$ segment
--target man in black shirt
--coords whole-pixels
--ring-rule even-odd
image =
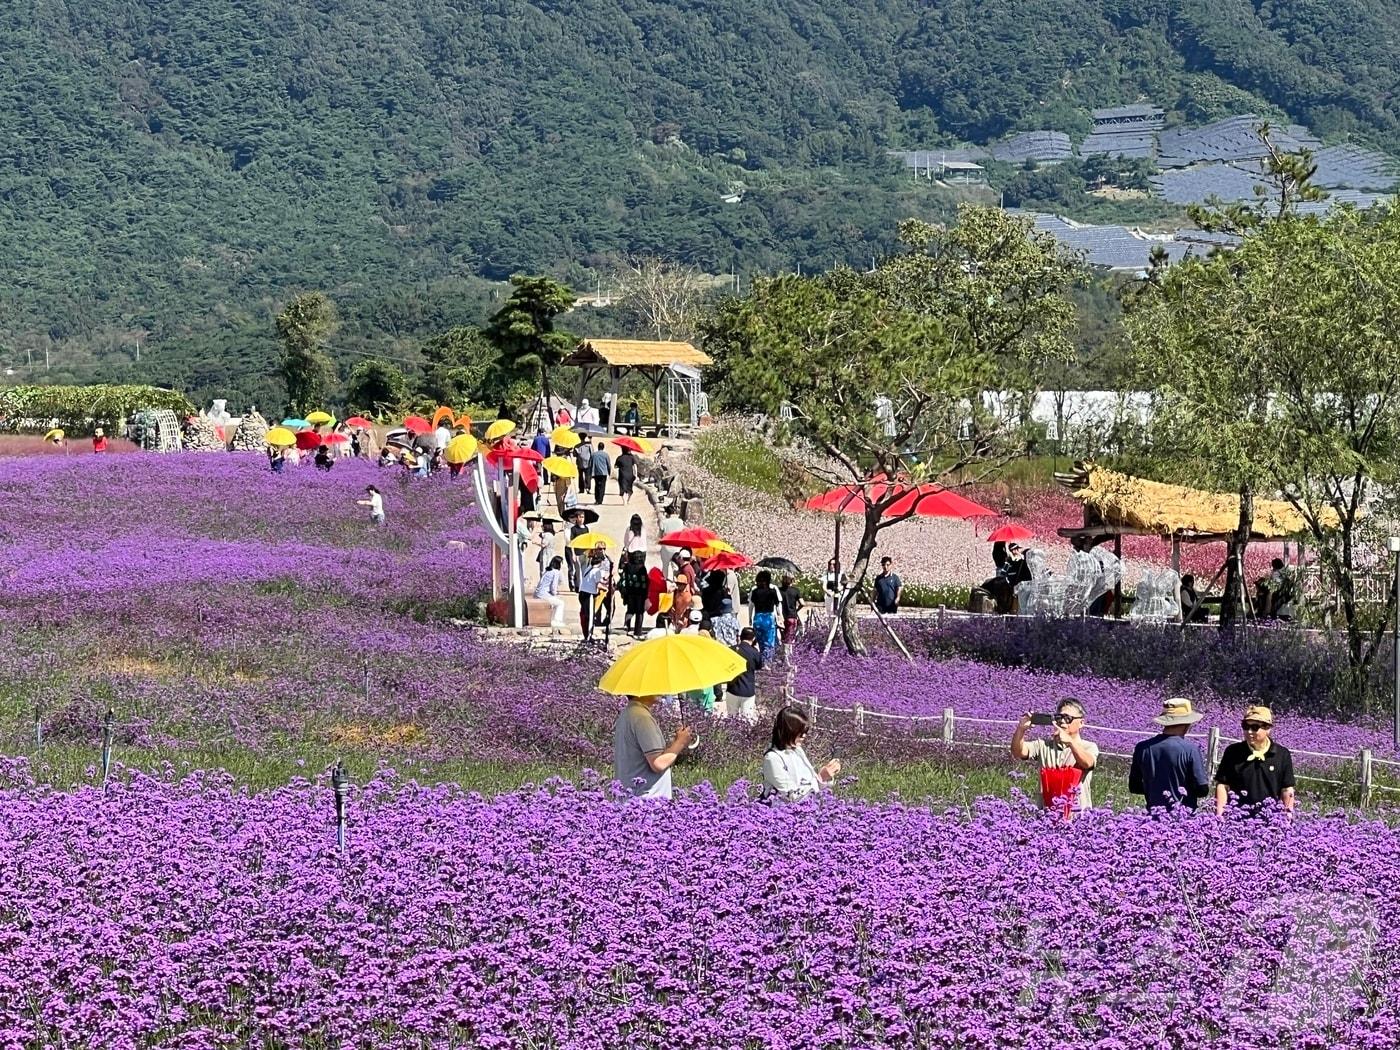
[[[1216,813],[1222,815],[1232,795],[1238,805],[1257,811],[1269,798],[1279,802],[1290,812],[1294,809],[1296,784],[1290,751],[1270,739],[1273,722],[1271,710],[1264,706],[1251,706],[1246,709],[1242,722],[1245,739],[1226,747],[1216,773]]]
[[[733,647],[735,652],[745,660],[747,668],[728,684],[725,695],[725,710],[727,715],[753,722],[757,720],[756,695],[756,672],[765,666],[763,658],[756,644],[756,633],[752,627],[746,627],[740,633],[738,644]]]
[[[896,614],[902,591],[902,580],[892,569],[892,559],[887,556],[881,559],[881,572],[875,576],[873,581],[874,593],[874,605],[878,612],[884,615]]]

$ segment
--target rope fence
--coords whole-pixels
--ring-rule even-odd
[[[1007,739],[1018,724],[1017,720],[958,715],[953,707],[945,708],[941,715],[906,715],[866,709],[863,705],[840,707],[819,703],[815,696],[808,696],[803,704],[810,724],[815,727],[821,724],[820,714],[850,716],[857,736],[925,744],[1005,750],[1009,744],[957,735],[958,724],[999,727],[1007,729]],[[1371,804],[1378,791],[1400,795],[1400,785],[1378,783],[1374,775],[1377,765],[1400,771],[1400,761],[1375,758],[1371,749],[1363,748],[1352,754],[1289,749],[1293,755],[1346,765],[1355,762],[1357,777],[1353,781],[1295,772],[1297,781],[1354,789],[1362,807]],[[1237,738],[1224,736],[1218,727],[1211,727],[1208,731],[1187,733],[1186,738],[1203,742],[1208,769],[1213,774],[1219,763],[1225,745],[1236,742]],[[940,736],[925,736],[912,733],[896,737],[882,733],[872,733],[867,727],[867,719],[880,723],[905,723],[913,727],[933,722],[941,723]],[[1156,734],[1147,731],[1102,725],[1085,725],[1086,730],[1148,739]],[[1132,759],[1132,753],[1101,749],[1100,756],[1128,760]]]

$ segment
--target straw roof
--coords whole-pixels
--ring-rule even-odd
[[[1124,527],[1162,535],[1185,534],[1224,534],[1232,532],[1238,525],[1240,503],[1238,495],[1205,491],[1143,479],[1086,464],[1087,484],[1073,493],[1106,525]],[[1287,501],[1255,498],[1254,503],[1254,523],[1252,537],[1256,539],[1280,539],[1306,532],[1306,525],[1301,515]],[[1335,516],[1329,511],[1332,520],[1328,523],[1332,528],[1337,524]]]
[[[665,368],[673,364],[682,364],[696,367],[710,365],[712,361],[710,357],[687,342],[673,341],[649,341],[606,339],[589,339],[584,341],[561,363],[571,366],[605,365],[619,367]]]

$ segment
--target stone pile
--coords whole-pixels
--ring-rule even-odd
[[[205,416],[191,416],[185,422],[183,429],[183,446],[185,450],[199,452],[221,452],[226,450],[225,442],[220,438],[216,424]]]
[[[266,446],[266,436],[269,429],[269,423],[257,412],[251,412],[244,415],[233,436],[231,447],[233,451],[263,451]]]

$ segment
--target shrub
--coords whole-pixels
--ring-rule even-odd
[[[89,425],[115,426],[137,411],[145,408],[168,409],[183,417],[195,413],[195,406],[182,393],[150,386],[101,384],[89,386],[19,386],[0,389],[0,429],[13,431],[49,429],[52,425],[80,431]]]

